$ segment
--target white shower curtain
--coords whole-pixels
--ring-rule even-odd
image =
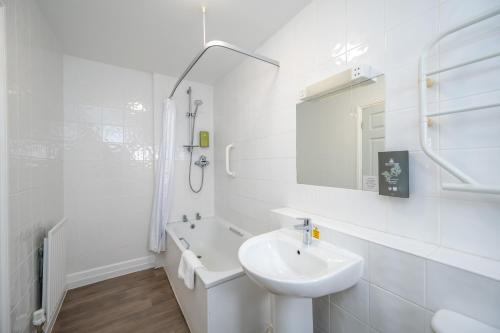
[[[155,180],[154,194],[150,225],[150,232],[149,247],[151,251],[158,253],[165,250],[165,225],[168,221],[172,208],[173,191],[175,159],[175,130],[176,108],[173,99],[166,99],[163,104],[161,134]]]

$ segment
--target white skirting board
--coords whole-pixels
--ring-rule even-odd
[[[73,273],[67,275],[67,288],[72,289],[80,287],[112,278],[152,268],[156,266],[155,255],[145,256],[146,257],[137,258],[91,269],[84,271]]]

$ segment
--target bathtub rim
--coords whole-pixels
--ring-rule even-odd
[[[246,274],[240,264],[239,264],[238,268],[222,271],[211,271],[204,267],[195,269],[195,273],[203,283],[206,289],[208,289]],[[185,249],[175,232],[174,227],[185,223],[187,224],[190,222],[183,222],[178,220],[170,222],[165,225],[165,230],[167,241],[173,241],[182,254]],[[242,243],[247,239],[253,236],[252,234],[234,225],[222,218],[214,216],[202,218],[201,222],[197,223],[203,223],[206,219],[223,225],[227,228],[231,228],[242,234],[244,239]]]

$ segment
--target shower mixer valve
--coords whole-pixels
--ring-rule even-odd
[[[209,165],[209,161],[208,161],[206,156],[205,155],[201,155],[199,158],[194,164],[202,168],[204,168],[208,166]]]

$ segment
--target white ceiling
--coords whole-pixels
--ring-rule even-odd
[[[178,77],[202,46],[202,24],[201,5],[207,5],[207,41],[218,39],[252,50],[256,48],[305,6],[311,0],[124,0],[38,0],[56,34],[62,42],[65,53],[76,56],[115,65],[151,72],[156,72]],[[189,79],[211,83],[237,65],[243,58],[238,55],[229,55],[223,50],[216,51],[212,49],[203,61],[189,77]]]

